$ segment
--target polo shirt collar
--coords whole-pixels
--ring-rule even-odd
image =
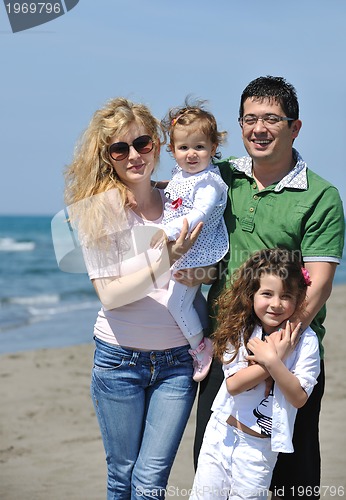
[[[292,188],[304,190],[308,189],[307,174],[307,165],[298,152],[298,151],[293,148],[293,153],[296,163],[293,169],[275,186],[274,191],[278,192],[285,188]],[[235,167],[236,170],[243,173],[247,176],[251,178],[253,177],[252,172],[252,159],[248,156],[246,156],[241,158],[230,161],[231,165]]]

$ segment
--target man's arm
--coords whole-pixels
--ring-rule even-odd
[[[337,264],[333,262],[306,262],[305,267],[309,272],[311,280],[311,286],[308,287],[307,294],[306,307],[299,317],[294,316],[290,319],[296,326],[298,322],[302,322],[302,330],[306,329],[309,326],[316,315],[328,299],[331,293],[333,280],[335,273]]]

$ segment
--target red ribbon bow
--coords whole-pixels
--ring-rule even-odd
[[[177,200],[172,201],[171,206],[173,209],[177,209],[181,206],[183,201],[182,198],[178,197],[180,198],[175,199]]]

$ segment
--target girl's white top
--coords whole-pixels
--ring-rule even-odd
[[[177,165],[174,170],[172,179],[168,184],[164,194],[169,200],[165,205],[163,224],[162,228],[170,240],[175,240],[180,234],[184,217],[188,220],[190,232],[201,221],[203,221],[203,228],[197,240],[191,249],[175,263],[174,269],[190,268],[215,264],[225,256],[229,247],[229,238],[223,216],[227,201],[227,195],[228,187],[221,178],[220,172],[217,166],[210,164],[206,170],[196,174],[188,174]]]
[[[266,430],[271,429],[271,447],[273,451],[289,453],[293,452],[292,437],[297,409],[288,402],[275,382],[273,391],[269,397],[265,397],[265,381],[252,388],[235,396],[230,395],[227,390],[226,379],[248,365],[248,361],[244,358],[247,354],[244,344],[242,344],[235,359],[231,363],[223,364],[225,378],[213,403],[212,410],[217,418],[222,421],[227,420],[228,416],[232,415],[240,422],[259,433],[266,434]],[[314,331],[309,326],[302,334],[295,349],[284,361],[287,368],[298,378],[302,388],[310,396],[320,371],[320,363],[318,339]],[[256,326],[251,338],[256,337],[262,338],[262,330],[261,326]],[[227,352],[224,356],[225,361],[232,358],[230,345],[230,353]]]

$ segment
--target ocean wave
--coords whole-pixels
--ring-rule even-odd
[[[44,295],[29,297],[18,297],[8,298],[0,301],[0,333],[34,324],[52,320],[57,321],[60,318],[69,317],[72,313],[73,317],[78,316],[78,311],[87,311],[93,312],[96,317],[100,304],[98,300],[74,302],[60,302],[60,296],[51,294],[53,295]],[[82,312],[82,316],[87,313]]]
[[[1,300],[3,303],[16,304],[24,306],[28,306],[40,304],[51,304],[60,302],[60,294],[40,294],[42,295],[26,296],[9,297]]]
[[[45,317],[72,312],[78,310],[83,310],[88,309],[90,310],[99,307],[99,301],[93,301],[91,302],[83,302],[67,303],[61,304],[55,307],[47,307],[43,308],[33,307],[28,307],[28,312],[33,316],[45,316]]]
[[[35,246],[35,242],[31,241],[20,241],[9,237],[4,237],[6,238],[0,238],[0,251],[9,252],[27,251],[31,251],[34,250]]]

